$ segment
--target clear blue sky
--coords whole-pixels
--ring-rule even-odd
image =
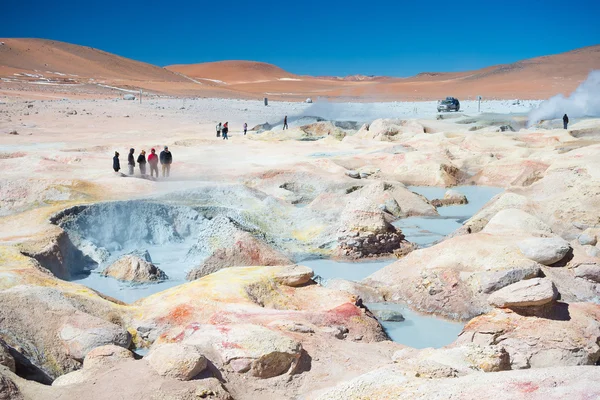
[[[160,2],[135,0],[107,1],[63,0],[3,0],[1,8],[0,37],[34,37],[52,39],[94,47],[130,58],[163,66],[167,65],[233,59],[254,60],[272,63],[296,74],[332,75],[365,74],[407,76],[426,71],[455,71],[473,69],[543,55],[558,53],[600,43],[600,0],[538,1],[526,0],[370,1],[306,0],[302,1],[270,0],[245,1],[227,0],[171,1]]]

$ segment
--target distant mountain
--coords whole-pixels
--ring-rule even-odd
[[[229,60],[231,61],[210,62],[206,63],[167,66],[166,69],[172,71],[185,75],[191,78],[229,84],[276,80],[299,79],[300,77],[290,73],[274,65],[262,62]]]
[[[187,81],[187,79],[157,66],[133,60],[90,47],[43,39],[0,39],[5,44],[0,46],[0,68],[24,71],[38,72],[43,74],[54,73],[62,74],[69,77],[89,77],[99,79],[115,79],[145,81],[159,81],[182,82]]]
[[[268,98],[295,101],[319,97],[376,101],[391,100],[430,100],[451,96],[467,99],[481,95],[486,98],[523,99],[543,99],[559,93],[569,94],[584,80],[592,69],[600,69],[600,44],[555,55],[534,58],[513,63],[493,66],[474,71],[456,72],[426,72],[407,78],[361,75],[353,75],[344,77],[328,76],[315,77],[292,74],[274,65],[255,61],[225,61],[183,65],[173,65],[163,68],[129,59],[89,47],[42,39],[0,39],[0,85],[0,89],[11,89],[9,93],[60,92],[62,97],[76,91],[78,96],[99,94],[114,96],[117,90],[144,90],[151,93],[176,96],[228,97],[241,98]]]

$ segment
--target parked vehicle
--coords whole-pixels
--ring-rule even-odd
[[[445,97],[447,98],[443,100],[439,100],[437,106],[437,111],[440,112],[454,111],[457,112],[460,110],[460,104],[459,100],[453,97]]]

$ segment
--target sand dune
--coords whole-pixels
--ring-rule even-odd
[[[465,99],[473,99],[480,95],[488,99],[534,99],[547,98],[558,93],[569,94],[585,79],[591,70],[600,69],[600,45],[583,48],[560,54],[524,60],[519,62],[488,67],[480,70],[448,73],[440,72],[425,72],[409,78],[400,78],[358,75],[346,77],[318,77],[294,75],[272,64],[250,61],[228,61],[183,65],[174,65],[163,68],[129,59],[88,47],[40,39],[0,39],[6,43],[0,47],[0,92],[21,97],[34,97],[42,94],[50,98],[57,94],[67,97],[114,97],[124,90],[143,90],[152,94],[192,97],[255,98],[268,97],[277,100],[302,101],[308,97],[373,101],[406,100],[433,100],[450,95]]]

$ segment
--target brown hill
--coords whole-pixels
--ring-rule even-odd
[[[55,73],[100,79],[123,80],[164,81],[183,82],[185,78],[157,66],[133,60],[90,47],[82,46],[56,41],[41,39],[0,39],[5,44],[0,47],[0,67],[6,67],[14,70],[31,71],[42,73]]]
[[[262,62],[229,60],[231,61],[210,62],[206,63],[182,65],[175,65],[167,66],[166,69],[172,71],[200,80],[218,81],[217,83],[231,84],[292,79],[300,79],[297,75],[292,74],[274,65]]]
[[[295,75],[271,64],[251,61],[227,61],[185,65],[174,65],[164,68],[132,60],[92,48],[42,39],[0,39],[5,44],[0,46],[0,92],[12,95],[16,93],[49,93],[58,93],[62,96],[89,96],[102,95],[113,96],[119,92],[106,86],[118,87],[121,91],[143,89],[150,92],[178,96],[191,96],[254,98],[268,97],[274,99],[295,101],[319,97],[373,101],[396,100],[431,100],[453,95],[465,100],[481,94],[485,98],[504,98],[537,99],[550,97],[558,93],[569,94],[585,79],[591,70],[600,69],[600,45],[583,48],[560,54],[529,59],[510,64],[497,65],[473,71],[447,73],[441,72],[427,72],[408,78],[375,77],[359,75],[347,77],[316,77]]]

